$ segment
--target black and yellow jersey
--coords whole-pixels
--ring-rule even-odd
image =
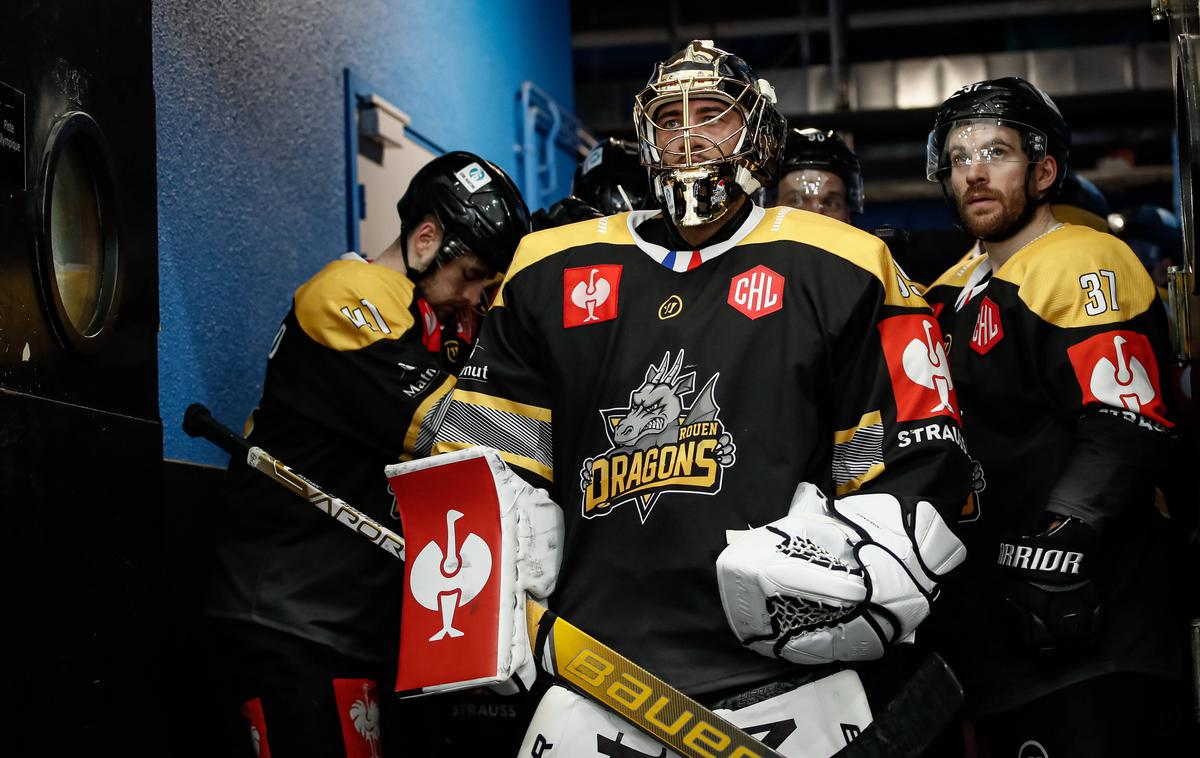
[[[439,353],[441,325],[406,275],[350,255],[329,264],[298,289],[270,349],[262,400],[248,423],[248,440],[382,523],[400,526],[383,468],[390,463],[429,453],[437,411],[453,386],[454,378],[443,370]],[[386,660],[396,655],[403,566],[351,532],[330,523],[328,517],[238,460],[233,460],[227,476],[227,503],[216,533],[217,558],[206,606],[207,615],[256,623],[322,643],[354,657]]]
[[[550,607],[678,686],[699,693],[776,678],[793,667],[743,649],[728,627],[717,590],[715,560],[726,544],[726,531],[761,526],[785,515],[797,482],[815,482],[829,494],[878,491],[929,499],[946,513],[958,514],[967,495],[969,468],[960,444],[956,402],[936,322],[925,302],[896,268],[882,240],[840,222],[802,210],[754,208],[731,236],[700,250],[673,250],[651,243],[638,229],[657,222],[655,211],[623,214],[538,232],[524,239],[447,408],[435,450],[448,451],[478,444],[495,447],[515,470],[549,491],[566,513],[564,563]]]
[[[1063,224],[1028,244],[995,271],[987,254],[968,255],[940,278],[925,293],[945,332],[951,369],[962,410],[962,428],[974,466],[973,495],[957,529],[969,549],[965,571],[959,571],[946,590],[947,607],[963,607],[940,618],[954,620],[950,631],[969,693],[983,710],[1003,710],[1099,673],[1118,670],[1164,673],[1168,646],[1162,637],[1163,577],[1162,519],[1155,507],[1154,487],[1171,442],[1171,420],[1163,394],[1168,360],[1166,316],[1148,274],[1124,242],[1086,226]],[[1010,646],[1014,632],[1004,619],[995,563],[997,545],[1006,538],[1034,534],[1045,527],[1047,513],[1075,516],[1103,531],[1105,543],[1101,559],[1109,633],[1099,647],[1046,666]]]

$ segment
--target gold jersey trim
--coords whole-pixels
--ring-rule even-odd
[[[504,306],[504,294],[508,281],[521,271],[553,255],[587,244],[633,244],[634,240],[628,231],[626,221],[629,212],[597,219],[590,219],[563,226],[543,230],[526,235],[521,241],[492,307]]]
[[[857,425],[852,428],[835,432],[832,465],[832,471],[836,495],[841,496],[858,490],[867,482],[879,476],[886,469],[883,457],[883,444],[884,430],[880,411],[872,411],[862,416]]]
[[[497,450],[501,458],[509,464],[520,467],[538,475],[547,481],[553,482],[553,470],[542,462],[503,450]],[[438,454],[456,451],[478,446],[476,444],[452,440],[439,440],[435,445],[434,454]]]
[[[439,387],[429,393],[415,410],[412,416],[404,441],[404,450],[399,459],[403,462],[425,454],[429,451],[421,451],[418,446],[418,441],[423,430],[429,433],[426,422],[427,417],[448,394],[455,388],[456,378],[451,374],[445,378]]]
[[[352,351],[362,349],[384,339],[399,339],[414,326],[414,320],[410,308],[415,296],[415,285],[407,276],[391,269],[357,260],[338,260],[330,263],[296,291],[294,298],[294,311],[302,330],[317,343],[336,351]]]
[[[1103,233],[1109,233],[1108,221],[1091,212],[1073,205],[1055,204],[1051,206],[1051,212],[1058,221],[1074,225],[1083,225]]]
[[[994,278],[1017,285],[1019,297],[1029,309],[1046,322],[1062,328],[1070,328],[1127,322],[1145,312],[1158,297],[1153,282],[1138,259],[1125,243],[1113,236],[1079,225],[1065,225],[1028,244],[1015,254],[994,274]]]
[[[486,394],[460,390],[454,396],[455,401],[518,415],[537,421],[549,422],[553,419],[551,410],[543,407],[521,403]]]
[[[928,305],[919,293],[921,286],[906,277],[895,263],[885,243],[878,237],[836,220],[816,213],[784,206],[766,209],[763,219],[741,244],[764,243],[782,239],[814,246],[849,262],[873,275],[884,287],[886,305],[927,309]]]
[[[987,254],[980,251],[978,245],[976,245],[932,283],[926,292],[931,291],[935,288],[941,286],[960,288],[964,287],[977,267],[988,259]]]

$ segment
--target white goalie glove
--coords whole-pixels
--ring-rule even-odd
[[[716,560],[720,594],[728,621],[737,638],[758,653],[806,665],[881,658],[889,644],[909,639],[918,624],[928,616],[938,580],[964,560],[967,551],[929,502],[920,502],[907,514],[897,498],[884,494],[855,495],[829,502],[815,485],[800,483],[787,516],[763,527],[729,534],[730,543]]]

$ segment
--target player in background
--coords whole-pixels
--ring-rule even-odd
[[[456,378],[445,370],[441,322],[478,307],[485,282],[506,270],[520,238],[529,230],[529,214],[517,189],[501,168],[471,153],[454,152],[435,158],[417,172],[397,206],[402,229],[396,241],[371,262],[352,252],[329,264],[299,288],[270,349],[262,398],[247,424],[247,440],[274,453],[319,484],[382,523],[398,525],[383,468],[389,463],[429,454],[436,417]],[[395,675],[403,565],[348,531],[330,525],[327,518],[239,460],[232,460],[226,477],[226,502],[217,521],[216,558],[205,605],[215,647],[214,664],[231,707],[240,709],[250,725],[256,755],[268,746],[279,756],[379,755],[380,743],[380,696]]]
[[[777,188],[777,204],[816,212],[849,224],[853,214],[862,214],[864,207],[862,170],[859,159],[836,131],[811,128],[791,128],[788,132]]]
[[[1155,507],[1154,489],[1172,441],[1173,421],[1162,391],[1169,363],[1165,314],[1146,271],[1124,243],[1091,227],[1062,222],[1051,210],[1068,168],[1070,132],[1059,110],[1046,94],[1018,77],[969,84],[942,103],[929,139],[927,177],[940,183],[952,214],[980,244],[980,254],[947,271],[925,294],[942,323],[974,473],[972,502],[957,518],[969,552],[965,569],[946,582],[946,609],[934,624],[964,682],[981,756],[1108,756],[1168,754],[1162,724],[1188,704],[1177,680],[1186,670],[1182,656],[1185,626],[1178,616],[1176,550],[1166,518]]]
[[[636,146],[626,141],[608,137],[594,145],[577,165],[572,186],[572,194],[555,203],[548,210],[539,210],[532,215],[534,231],[643,208],[649,190],[646,171],[640,164]]]
[[[529,482],[547,489],[566,514],[562,569],[550,608],[710,706],[757,703],[754,720],[781,722],[771,744],[789,756],[828,756],[864,727],[903,675],[905,650],[931,605],[939,578],[961,560],[963,550],[942,519],[958,516],[968,491],[969,467],[961,445],[954,383],[946,370],[941,336],[927,305],[898,271],[880,239],[833,219],[784,207],[765,211],[749,198],[775,176],[787,131],[770,86],[740,59],[706,41],[694,41],[655,69],[635,102],[636,130],[657,207],[540,231],[524,239],[437,432],[439,453],[487,444]],[[521,754],[552,743],[560,756],[589,755],[618,744],[657,756],[660,749],[635,729],[557,686],[542,699]]]

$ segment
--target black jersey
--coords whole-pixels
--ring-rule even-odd
[[[430,306],[416,296],[414,283],[404,274],[351,257],[330,263],[296,291],[293,304],[271,347],[262,399],[251,420],[247,439],[381,523],[400,526],[383,468],[388,464],[429,453],[436,411],[453,386],[453,377],[440,369],[440,327]],[[239,460],[232,460],[226,482],[227,504],[218,522],[216,538],[217,561],[205,609],[210,616],[248,621],[304,637],[358,658],[386,660],[396,655],[403,565]]]
[[[951,368],[961,404],[963,431],[974,466],[973,495],[957,530],[968,548],[967,564],[948,581],[940,621],[954,624],[947,631],[969,694],[981,710],[1004,710],[1085,678],[1116,670],[1168,673],[1174,649],[1164,616],[1169,606],[1163,520],[1155,506],[1154,483],[1170,442],[1171,423],[1163,395],[1168,346],[1165,314],[1149,276],[1129,249],[1116,238],[1087,227],[1066,224],[1029,243],[995,272],[986,253],[970,252],[925,292],[946,333]],[[1033,534],[1044,528],[1047,512],[1080,518],[1103,532],[1099,583],[1104,593],[1107,634],[1097,647],[1039,662],[1018,649],[1002,612],[996,549],[1004,538]]]
[[[634,212],[543,231],[525,238],[450,401],[435,449],[446,451],[478,444],[496,447],[511,466],[550,492],[566,513],[564,560],[552,608],[677,686],[698,693],[776,678],[793,665],[745,650],[728,627],[717,589],[715,561],[726,544],[726,531],[761,526],[785,515],[797,482],[815,482],[828,493],[883,492],[929,499],[945,513],[957,514],[967,494],[969,467],[960,445],[957,410],[937,327],[926,303],[897,270],[881,240],[827,217],[789,208],[753,209],[728,239],[700,250],[673,251],[643,240],[635,228],[656,212]],[[921,441],[900,442],[920,430]]]

